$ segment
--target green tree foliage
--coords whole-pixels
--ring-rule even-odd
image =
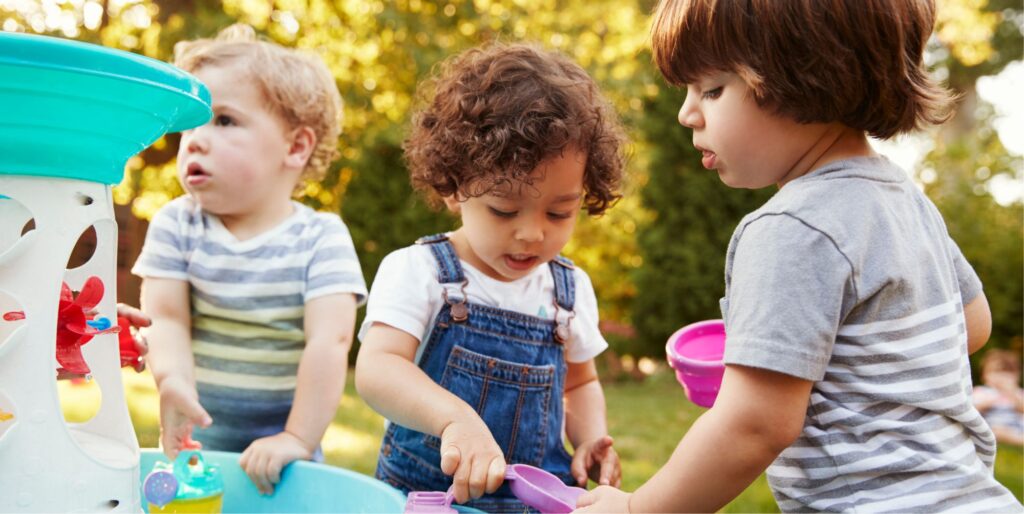
[[[1024,163],[1021,157],[1008,154],[992,128],[985,128],[969,137],[957,138],[953,142],[940,144],[925,160],[923,175],[928,179],[925,191],[933,199],[945,218],[949,232],[982,280],[993,315],[993,335],[986,348],[1007,348],[1020,351],[1022,346],[1021,336],[1024,332],[1024,219],[1024,204],[1019,199],[1007,205],[999,205],[989,193],[986,186],[993,176],[1007,174],[1019,178]],[[988,111],[984,118],[991,117],[991,108],[981,108],[982,112]]]

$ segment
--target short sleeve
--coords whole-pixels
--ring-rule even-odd
[[[823,379],[841,319],[845,295],[854,295],[851,265],[827,235],[790,215],[766,215],[747,223],[736,241],[731,267],[727,271],[729,278],[724,305],[727,339],[724,360],[727,364],[735,364],[765,369],[813,381]]]
[[[318,212],[317,219],[321,226],[321,231],[307,266],[304,302],[323,296],[340,293],[350,293],[356,296],[359,305],[364,304],[367,294],[366,285],[350,233],[338,216]]]
[[[135,275],[145,278],[164,278],[188,280],[188,224],[183,207],[180,202],[172,201],[160,209],[149,224],[142,250],[131,271]]]
[[[972,301],[982,292],[983,286],[981,281],[976,272],[963,255],[957,244],[950,237],[949,245],[958,282],[962,301],[965,306]]]
[[[435,271],[425,257],[429,257],[429,248],[414,246],[401,249],[391,253],[383,259],[375,276],[369,295],[365,317],[358,334],[359,340],[363,341],[370,327],[375,323],[382,323],[406,332],[421,341],[431,325],[434,303],[441,295]]]
[[[566,349],[566,361],[573,363],[581,363],[592,359],[607,349],[608,345],[599,329],[599,314],[596,296],[592,283],[587,274],[579,268],[574,268],[574,275],[576,294],[574,307],[575,317],[572,323],[572,332],[573,336]]]

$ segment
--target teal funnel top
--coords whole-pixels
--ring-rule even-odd
[[[69,178],[112,184],[120,183],[127,159],[142,151],[165,133],[185,130],[205,123],[211,116],[209,91],[195,77],[168,64],[143,56],[90,44],[43,36],[0,32],[0,139],[0,175],[28,175]]]

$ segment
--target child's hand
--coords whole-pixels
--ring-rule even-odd
[[[601,486],[582,495],[578,498],[576,510],[572,511],[575,513],[604,513],[608,512],[623,513],[630,513],[629,503],[632,493],[628,493],[608,486]]]
[[[598,484],[619,487],[621,483],[621,467],[617,453],[612,446],[614,440],[609,436],[605,436],[582,444],[576,449],[571,466],[571,471],[579,486],[586,487],[588,477]]]
[[[128,320],[129,324],[136,329],[150,326],[152,322],[151,318],[145,314],[140,310],[122,303],[117,303],[117,316]],[[138,372],[142,372],[145,368],[145,356],[148,352],[148,345],[144,336],[138,333],[134,333],[133,338],[136,350],[140,356],[138,364],[133,367]]]
[[[459,503],[464,503],[471,498],[479,498],[485,493],[492,493],[498,489],[504,480],[506,466],[502,452],[485,424],[478,416],[475,420],[464,421],[453,421],[444,428],[441,435],[441,470],[447,475],[453,475],[455,500]]]
[[[312,458],[314,449],[309,447],[305,442],[289,432],[285,431],[274,435],[257,439],[245,450],[240,458],[239,463],[256,486],[261,494],[269,495],[273,493],[275,485],[279,483],[281,478],[281,473],[285,466],[296,460],[308,460]]]
[[[201,444],[192,440],[193,425],[199,425],[204,428],[212,424],[212,419],[199,403],[196,390],[180,379],[170,377],[163,380],[159,387],[160,397],[160,417],[161,433],[160,440],[164,453],[173,460],[182,449],[201,449]]]

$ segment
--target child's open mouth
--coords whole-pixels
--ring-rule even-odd
[[[507,254],[505,257],[506,265],[511,269],[520,271],[531,269],[536,263],[539,257],[530,255],[515,255]]]
[[[707,169],[713,169],[716,163],[717,157],[715,153],[707,150],[702,150],[702,165]]]
[[[185,180],[188,186],[198,186],[204,184],[209,181],[210,176],[198,163],[192,163],[187,166]]]

